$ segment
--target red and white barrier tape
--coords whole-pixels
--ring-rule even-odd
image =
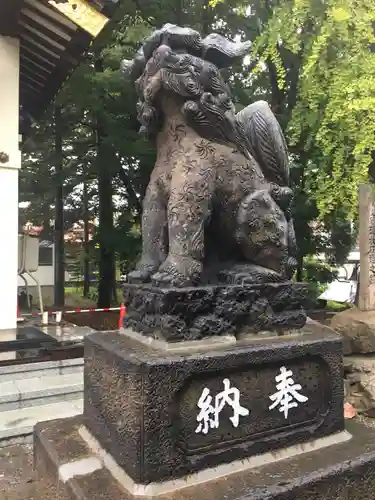
[[[94,308],[84,309],[78,308],[73,310],[61,311],[47,311],[43,313],[40,312],[36,313],[27,313],[21,314],[17,321],[24,321],[24,317],[42,316],[42,325],[47,326],[48,324],[48,317],[55,315],[56,326],[61,323],[63,314],[84,313],[101,312],[116,311],[120,311],[120,315],[119,319],[118,328],[122,328],[124,318],[126,314],[126,308],[124,304],[121,304],[121,306],[112,308],[100,308],[96,309]]]
[[[121,311],[121,307],[116,307],[112,308],[101,308],[97,309],[93,308],[87,309],[78,309],[63,311],[47,311],[44,313],[46,313],[50,316],[56,315],[60,313],[63,314],[83,313],[96,312]],[[29,317],[40,316],[43,314],[40,312],[36,312],[34,313],[22,313],[21,312],[20,317]]]

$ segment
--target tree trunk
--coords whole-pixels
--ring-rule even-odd
[[[64,217],[63,194],[63,162],[62,139],[62,121],[61,106],[55,105],[55,171],[56,183],[55,206],[54,244],[54,307],[63,308],[65,300],[65,288],[64,255]]]
[[[298,256],[297,261],[296,277],[296,281],[299,282],[303,281],[304,256]]]
[[[114,275],[113,285],[112,291],[114,304],[116,304],[118,303],[117,290],[116,270],[116,260],[114,259],[113,261],[114,267],[113,271]]]
[[[100,249],[99,268],[99,274],[98,307],[110,307],[113,288],[114,276],[114,254],[111,242],[111,238],[113,233],[113,216],[112,193],[112,177],[109,172],[105,160],[105,154],[102,150],[103,148],[101,139],[98,142],[98,165],[99,171],[98,180],[99,202],[99,245]]]
[[[84,277],[83,292],[83,296],[87,298],[89,294],[90,284],[90,266],[89,243],[89,220],[88,197],[87,182],[84,182],[83,189],[84,218]]]
[[[201,32],[202,38],[206,36],[210,33],[212,21],[212,13],[210,8],[210,4],[209,0],[203,0],[202,3],[202,19],[201,23],[202,27],[202,34]]]
[[[97,157],[98,179],[99,211],[99,248],[100,246],[99,270],[98,308],[111,307],[115,277],[114,274],[115,267],[114,260],[114,254],[112,242],[112,238],[114,229],[113,224],[113,211],[112,196],[113,192],[112,185],[112,176],[111,165],[108,165],[108,159],[107,148],[103,140],[106,137],[101,115],[97,114]],[[103,65],[100,58],[95,61],[95,68],[97,72],[103,72]]]
[[[283,90],[279,86],[277,71],[275,64],[269,59],[265,62],[267,63],[268,70],[271,89],[271,108],[273,112],[276,116],[280,123],[285,116],[283,116],[284,106],[284,100],[285,96]]]

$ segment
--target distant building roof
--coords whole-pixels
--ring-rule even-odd
[[[65,241],[76,242],[84,242],[84,228],[83,223],[76,223],[69,229],[64,231],[64,237]],[[22,231],[25,234],[29,236],[39,237],[43,231],[44,228],[43,225],[39,226],[35,226],[30,221],[23,226]],[[91,241],[96,228],[96,224],[90,221],[88,225],[88,236],[90,241]],[[41,240],[42,247],[47,240],[43,240],[43,245]]]
[[[43,225],[39,226],[35,226],[31,223],[30,222],[26,223],[22,229],[24,233],[30,236],[39,236],[42,232],[44,228]]]
[[[106,19],[111,20],[121,0],[0,0],[0,35],[20,37],[20,113],[21,133],[25,133],[25,126],[31,119],[38,120],[46,107],[54,98],[64,81],[68,78],[79,63],[100,30],[106,23]],[[112,29],[112,23],[109,22],[103,32]],[[70,16],[66,15],[67,9],[71,9]]]

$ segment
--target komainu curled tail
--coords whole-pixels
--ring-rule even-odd
[[[271,182],[281,186],[289,186],[288,152],[283,133],[279,124],[275,116],[266,101],[258,101],[248,106],[236,114],[236,120],[238,127],[241,132],[242,138],[246,143],[248,148],[252,155],[259,163],[266,178]]]

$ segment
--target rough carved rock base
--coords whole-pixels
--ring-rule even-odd
[[[186,340],[197,340],[205,337],[225,335],[238,335],[244,333],[254,333],[262,331],[273,331],[279,334],[295,328],[302,328],[306,322],[304,307],[307,303],[307,286],[301,283],[286,282],[255,285],[223,285],[186,288],[158,288],[146,285],[126,284],[124,288],[124,299],[127,309],[127,313],[123,326],[152,337],[159,337],[170,342]]]

